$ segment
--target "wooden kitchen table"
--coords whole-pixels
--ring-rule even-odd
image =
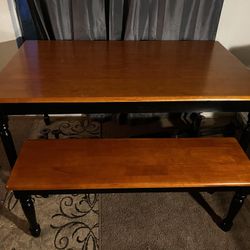
[[[16,153],[12,138],[8,128],[8,115],[68,113],[104,113],[133,112],[181,112],[226,111],[235,112],[250,111],[250,71],[245,67],[228,51],[219,42],[207,41],[26,41],[13,58],[0,74],[0,131],[2,140],[11,166],[15,163]]]

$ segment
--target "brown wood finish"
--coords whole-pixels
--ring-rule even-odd
[[[12,103],[87,102],[127,102],[170,101],[243,100],[250,100],[250,71],[245,67],[228,51],[217,42],[207,41],[26,41],[16,55],[0,74],[0,103]]]
[[[135,188],[163,188],[237,186],[250,186],[250,163],[247,157],[235,139],[231,138],[187,138],[183,139],[91,139],[81,140],[77,139],[53,140],[30,140],[25,142],[7,185],[8,189],[15,190],[49,190],[94,189]]]

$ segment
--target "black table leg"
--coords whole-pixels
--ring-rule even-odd
[[[31,235],[35,237],[39,237],[41,231],[40,226],[37,222],[36,218],[35,209],[32,200],[31,195],[28,195],[24,193],[26,192],[14,192],[15,195],[17,199],[19,199],[20,202],[24,213],[29,223],[29,228]]]
[[[233,224],[233,221],[236,216],[240,210],[242,206],[247,195],[243,192],[237,191],[234,196],[230,205],[228,213],[225,219],[222,220],[220,224],[219,222],[219,226],[223,231],[227,231],[226,232],[230,230]]]
[[[8,116],[6,115],[0,114],[0,134],[5,151],[11,168],[13,168],[14,165],[17,158],[17,155],[13,140],[10,132],[8,128]]]

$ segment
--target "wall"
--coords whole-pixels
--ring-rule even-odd
[[[20,29],[18,24],[16,15],[15,14],[13,2],[12,0],[0,0],[0,53],[0,70],[6,65],[13,56],[17,50],[16,39],[16,37],[20,36]]]
[[[250,67],[250,13],[249,15],[250,7],[250,0],[224,0],[224,3],[219,24],[217,34],[216,40],[220,42],[242,61],[246,66]]]
[[[12,40],[15,40],[18,32],[17,28],[17,24],[15,19],[16,17],[17,16],[13,15],[15,12],[11,11],[12,15],[10,14],[10,8],[13,8],[13,2],[10,0],[0,0],[0,25],[1,23],[0,30],[0,42],[4,42]]]

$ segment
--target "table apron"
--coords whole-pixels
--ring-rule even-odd
[[[84,113],[88,114],[93,113],[119,113],[123,112],[130,113],[146,113],[155,112],[159,113],[164,112],[250,112],[250,101],[179,101],[177,102],[173,101],[168,102],[111,102],[86,103],[0,103],[0,114],[14,115],[37,114],[42,114],[46,113],[51,114],[63,114]]]
[[[99,189],[84,189],[62,190],[64,189],[56,190],[18,190],[15,192],[25,192],[26,194],[33,195],[40,195],[61,194],[70,194],[75,193],[73,194],[90,193],[95,193],[99,194],[104,193],[139,193],[144,192],[142,193],[150,192],[148,193],[159,192],[211,192],[209,191],[216,192],[227,192],[244,191],[244,192],[249,194],[250,192],[250,187],[248,186],[217,186],[219,187],[213,186],[215,187],[204,187],[174,188],[121,188],[107,189],[103,188]]]

